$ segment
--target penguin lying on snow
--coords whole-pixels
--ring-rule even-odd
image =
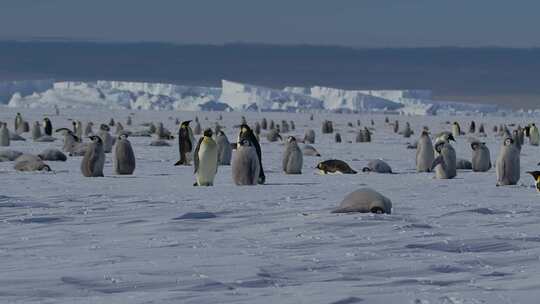
[[[346,196],[337,209],[333,210],[332,213],[345,213],[358,212],[365,213],[369,212],[376,213],[382,213],[391,214],[392,210],[392,202],[386,197],[374,190],[370,188],[362,188],[351,193]]]
[[[350,167],[346,162],[340,160],[334,159],[330,159],[332,160],[327,160],[319,163],[316,168],[319,169],[322,174],[334,173],[349,174],[356,174],[357,172]]]

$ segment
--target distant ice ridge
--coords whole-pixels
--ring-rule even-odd
[[[253,111],[286,111],[309,110],[325,110],[323,101],[319,99],[303,94],[298,94],[284,90],[271,89],[264,87],[223,80],[222,81],[222,92],[220,100],[236,110]]]
[[[102,107],[114,109],[171,110],[186,110],[190,111],[207,110],[221,111],[226,110],[255,111],[347,111],[370,112],[390,112],[408,115],[435,115],[439,113],[489,113],[498,111],[497,106],[492,105],[432,100],[432,92],[428,90],[347,90],[320,86],[308,87],[287,87],[282,90],[224,80],[221,88],[188,86],[159,83],[112,81],[78,82],[55,82],[47,81],[8,82],[0,83],[0,102],[9,100],[8,106],[33,108],[57,106],[61,108],[89,108]]]
[[[28,80],[24,81],[10,81],[0,82],[0,104],[7,104],[13,95],[18,92],[20,96],[26,96],[31,95],[35,92],[42,92],[47,90],[53,87],[54,80]]]
[[[496,105],[441,101],[432,100],[432,92],[429,90],[349,90],[316,86],[314,87],[286,87],[284,90],[292,93],[303,94],[323,100],[326,109],[333,110],[372,111],[392,111],[406,115],[435,115],[439,112],[451,113],[466,112],[493,113],[499,110]]]
[[[99,81],[95,82],[55,82],[53,87],[41,93],[37,92],[30,96],[25,97],[15,93],[7,105],[13,107],[27,107],[31,108],[57,106],[64,108],[84,108],[105,107],[113,109],[123,108],[130,109],[155,110],[211,110],[215,108],[220,111],[228,108],[217,101],[222,92],[220,88],[184,86],[169,84],[111,81]]]

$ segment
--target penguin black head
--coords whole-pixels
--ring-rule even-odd
[[[21,116],[21,113],[19,112],[18,111],[16,115],[18,116]]]
[[[435,150],[439,153],[441,152],[442,146],[443,146],[447,143],[444,141],[440,141],[436,143],[434,149],[435,147]]]
[[[447,138],[449,142],[450,141],[454,141],[455,142],[456,141],[453,135],[454,134],[449,134]]]
[[[118,139],[124,139],[124,140],[128,138],[128,134],[124,132],[122,132],[118,137]]]
[[[296,138],[293,136],[288,136],[287,141],[290,143],[296,142]]]
[[[106,131],[110,131],[110,130],[109,126],[105,124],[101,124],[100,127],[100,129]]]
[[[102,139],[98,136],[93,135],[89,137],[92,141],[98,143],[102,143]]]
[[[509,146],[513,144],[514,144],[514,140],[511,138],[507,138],[504,140],[504,144],[505,146]]]
[[[221,130],[219,130],[219,135],[224,136],[225,136],[225,133]]]
[[[203,132],[204,137],[212,137],[213,133],[211,129],[209,128],[207,129],[205,129],[204,134]]]
[[[240,133],[246,132],[247,131],[251,131],[251,128],[246,124],[242,124],[240,127]]]
[[[364,167],[362,170],[362,172],[371,172],[372,170],[368,167]]]
[[[185,127],[184,128],[189,126],[189,125],[191,121],[192,120],[186,120],[188,121],[184,121],[181,123],[181,127]]]
[[[240,139],[240,145],[243,146],[251,146],[251,142],[250,141],[246,139],[242,139],[241,141]]]
[[[421,136],[429,136],[429,132],[427,130],[423,130],[421,134]]]
[[[471,142],[471,149],[473,150],[477,150],[480,146],[480,145],[484,143],[477,142],[473,142],[472,144]]]
[[[44,165],[41,170],[42,171],[46,171],[50,172],[51,170],[50,166],[46,165]]]

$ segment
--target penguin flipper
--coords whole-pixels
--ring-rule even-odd
[[[198,154],[200,149],[201,144],[204,138],[205,137],[201,137],[199,140],[197,145],[193,156],[194,164],[194,173],[196,173],[198,172],[199,160]]]

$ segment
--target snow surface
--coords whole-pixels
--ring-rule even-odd
[[[317,86],[309,88],[303,87],[287,87],[282,90],[223,80],[221,88],[184,86],[171,84],[115,81],[75,82],[46,82],[41,86],[36,82],[20,83],[16,86],[10,83],[0,83],[0,104],[2,99],[9,100],[9,106],[14,107],[36,108],[57,106],[61,108],[96,108],[149,110],[226,111],[236,110],[245,111],[279,111],[296,112],[300,111],[393,112],[408,115],[427,115],[465,113],[492,113],[500,110],[494,105],[432,100],[432,92],[428,90],[348,90]]]
[[[417,134],[406,140],[384,124],[384,115],[316,114],[313,122],[307,113],[222,113],[224,130],[231,141],[236,137],[242,114],[251,124],[263,117],[276,121],[295,120],[297,129],[289,134],[301,137],[307,127],[317,131],[316,146],[322,157],[305,157],[303,175],[284,175],[280,169],[283,145],[260,139],[268,184],[261,186],[234,186],[229,166],[220,167],[214,187],[193,187],[193,167],[173,167],[178,157],[177,147],[150,147],[151,138],[131,138],[137,158],[137,168],[133,176],[112,175],[111,155],[107,155],[105,178],[84,178],[79,171],[81,157],[72,157],[66,162],[48,162],[54,171],[49,173],[14,172],[13,162],[0,162],[0,303],[408,303],[536,303],[540,293],[540,202],[532,180],[524,171],[537,169],[539,147],[524,145],[521,156],[521,180],[518,186],[496,187],[495,169],[483,174],[460,169],[456,179],[436,180],[431,173],[415,174],[415,150],[405,149],[406,143],[415,141],[422,126],[428,125],[433,133],[450,128],[446,121],[459,120],[465,130],[471,118],[484,123],[489,136],[485,138],[494,163],[499,150],[499,139],[490,132],[493,125],[503,122],[526,123],[527,119],[512,117],[398,117],[402,126],[408,120]],[[174,118],[191,119],[198,115],[203,127],[213,126],[220,113],[198,112],[99,110],[61,110],[61,116],[54,116],[54,109],[0,108],[0,120],[12,123],[17,111],[30,122],[49,116],[55,128],[72,125],[68,119],[91,120],[97,125],[112,118],[124,122],[129,112],[135,113],[131,130],[143,130],[142,123],[163,121],[168,129],[174,130]],[[393,215],[329,213],[348,193],[365,186],[376,189],[393,201]],[[330,158],[342,159],[359,171],[370,159],[381,158],[388,162],[397,174],[317,175],[314,168],[318,162]],[[372,143],[348,143],[356,136],[347,124],[358,119],[367,124],[372,119],[376,122]],[[35,154],[49,147],[61,148],[63,142],[39,143],[13,142],[10,148]],[[343,137],[344,144],[333,144],[333,134],[320,134],[321,121],[330,118]],[[471,159],[471,152],[466,137],[462,136],[455,145],[458,157]]]

